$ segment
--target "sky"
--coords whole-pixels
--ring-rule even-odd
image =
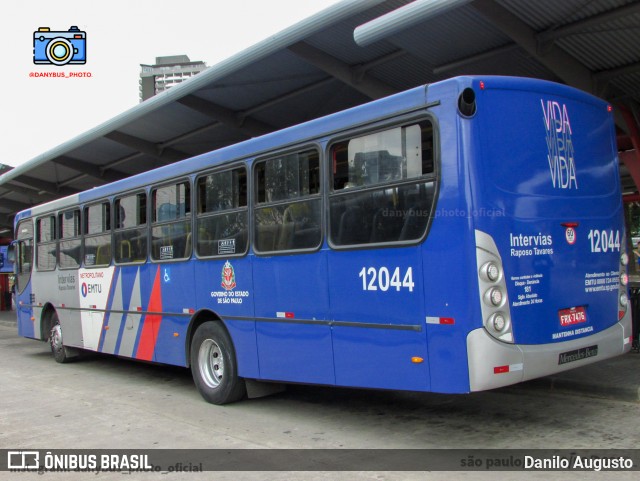
[[[187,54],[193,62],[200,60],[211,66],[334,4],[337,0],[114,0],[108,2],[64,0],[31,0],[27,2],[11,2],[11,9],[4,8],[0,23],[6,40],[3,57],[0,97],[0,163],[16,167],[89,130],[138,104],[140,64],[153,64],[158,56]],[[41,27],[48,27],[52,31],[67,32],[72,25],[86,32],[86,63],[82,65],[34,65],[34,33]],[[84,75],[80,77],[45,77],[40,74],[63,72]]]

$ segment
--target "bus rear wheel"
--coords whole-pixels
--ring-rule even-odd
[[[197,389],[207,402],[220,405],[238,401],[246,395],[246,388],[244,380],[238,377],[236,359],[231,338],[220,322],[208,321],[198,327],[192,341],[190,351],[190,361],[192,374]]]

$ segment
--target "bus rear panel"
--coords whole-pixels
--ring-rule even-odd
[[[485,389],[543,376],[621,354],[630,349],[631,323],[627,297],[626,246],[615,137],[611,108],[604,102],[571,88],[539,81],[511,82],[507,79],[491,79],[473,86],[477,95],[477,113],[472,120],[470,140],[475,147],[469,163],[475,214],[476,262],[483,327],[472,331],[467,338],[471,390]]]

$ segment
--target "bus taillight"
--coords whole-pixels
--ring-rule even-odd
[[[483,324],[487,332],[497,339],[506,342],[513,343],[514,339],[506,284],[502,261],[496,245],[490,235],[480,231],[476,231],[476,250],[480,293]]]

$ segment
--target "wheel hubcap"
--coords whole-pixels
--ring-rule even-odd
[[[202,378],[209,388],[215,388],[219,386],[222,381],[224,372],[224,360],[220,346],[213,339],[207,339],[202,344],[199,350],[198,359],[199,370]]]
[[[62,332],[59,323],[52,328],[51,333],[51,346],[52,350],[56,351],[62,349],[63,345],[62,344]]]

